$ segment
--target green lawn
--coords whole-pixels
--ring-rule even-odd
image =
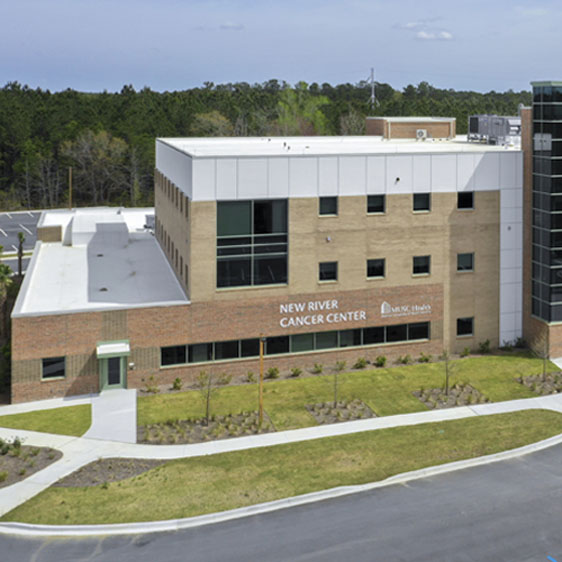
[[[562,414],[540,409],[512,413],[380,430],[278,446],[172,461],[134,478],[101,486],[85,488],[50,488],[4,516],[0,520],[44,524],[94,524],[173,519],[235,508],[344,485],[352,485],[378,481],[399,473],[515,448],[558,434],[562,432]]]
[[[91,424],[91,405],[78,405],[45,410],[41,410],[25,413],[2,416],[0,416],[0,427],[35,431],[66,435],[79,436],[84,434],[89,428]]]
[[[425,406],[412,395],[412,391],[423,388],[440,387],[444,385],[444,364],[439,362],[344,373],[339,376],[339,399],[361,398],[377,415],[382,416],[427,410]],[[472,357],[452,361],[453,371],[451,382],[467,382],[471,384],[492,401],[499,401],[522,398],[537,397],[531,390],[515,381],[516,376],[541,373],[542,361],[525,354]],[[315,421],[305,408],[305,404],[333,400],[333,376],[323,375],[308,378],[266,381],[264,388],[264,406],[277,431],[315,425]],[[203,401],[199,392],[191,391],[175,394],[143,396],[138,399],[138,425],[203,416]],[[237,413],[243,410],[257,410],[257,384],[221,387],[211,403],[212,412],[219,414]],[[549,369],[558,370],[553,364],[549,364]]]

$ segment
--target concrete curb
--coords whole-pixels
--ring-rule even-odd
[[[124,535],[174,531],[191,528],[243,518],[363,492],[420,479],[515,458],[562,444],[562,434],[529,445],[498,453],[425,468],[395,475],[381,481],[360,485],[344,486],[236,509],[182,519],[120,524],[96,525],[37,525],[13,522],[0,523],[0,534],[27,536],[91,536]]]

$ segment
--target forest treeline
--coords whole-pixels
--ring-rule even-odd
[[[202,87],[181,91],[159,93],[147,88],[137,91],[131,86],[124,86],[119,93],[84,93],[69,89],[55,93],[10,82],[0,89],[0,210],[62,207],[68,204],[69,167],[72,167],[73,205],[118,205],[136,206],[153,204],[154,145],[156,137],[363,134],[366,115],[407,116],[426,115],[456,117],[458,134],[466,133],[468,115],[479,113],[516,114],[520,103],[531,105],[531,92],[483,93],[438,89],[425,82],[397,91],[387,84],[376,84],[377,105],[372,110],[369,105],[370,85],[365,82],[337,85],[300,83],[294,86],[274,79],[260,84],[235,83],[221,84],[205,83]]]

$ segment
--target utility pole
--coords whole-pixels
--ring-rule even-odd
[[[68,202],[69,200],[69,208],[71,211],[72,207],[72,167],[69,167],[68,181],[69,187]]]
[[[263,389],[264,367],[263,363],[264,357],[264,349],[265,337],[261,336],[260,335],[259,342],[260,365],[259,368],[259,427],[262,428],[263,418]]]

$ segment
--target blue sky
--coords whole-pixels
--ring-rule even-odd
[[[354,83],[366,78],[374,66],[377,80],[399,88],[425,80],[438,87],[483,91],[528,89],[530,80],[562,79],[562,70],[557,63],[562,49],[562,1],[457,0],[282,0],[0,0],[0,86],[12,81],[57,91],[69,88],[85,91],[119,91],[124,84],[132,84],[138,89],[147,86],[157,91],[185,89],[201,85],[206,81],[218,83],[245,81],[251,83],[276,78],[293,84],[300,80],[309,82]]]

